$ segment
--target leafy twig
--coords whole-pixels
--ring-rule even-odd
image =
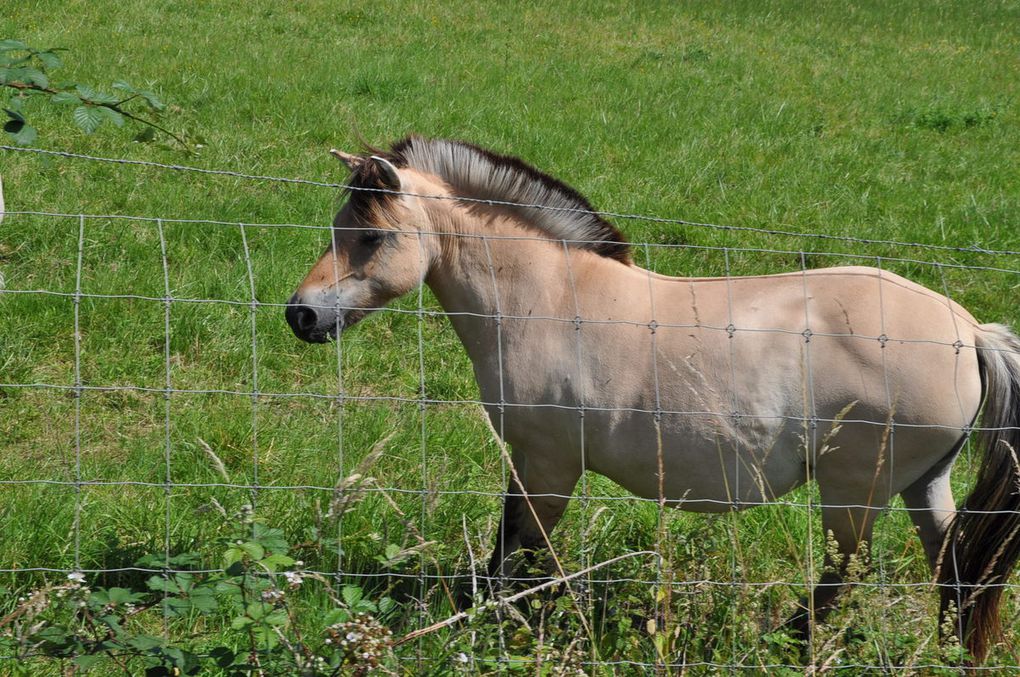
[[[17,40],[1,40],[0,45],[0,85],[17,92],[4,109],[8,119],[3,128],[17,144],[28,145],[35,140],[38,131],[25,119],[24,102],[30,97],[46,97],[52,105],[74,105],[73,118],[78,127],[87,134],[93,133],[105,120],[122,127],[125,118],[143,125],[145,129],[136,136],[137,141],[152,141],[157,131],[167,135],[183,147],[190,150],[191,146],[186,139],[151,119],[125,107],[129,102],[138,101],[151,115],[157,115],[167,107],[154,92],[138,89],[123,81],[113,82],[112,89],[122,92],[124,96],[116,96],[79,83],[52,84],[47,73],[64,65],[57,53],[60,48],[37,49]]]

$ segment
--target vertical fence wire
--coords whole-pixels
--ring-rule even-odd
[[[730,503],[729,518],[729,533],[731,544],[729,549],[730,579],[731,590],[736,591],[739,578],[738,565],[738,553],[739,535],[737,531],[737,510],[740,506],[741,493],[740,478],[741,465],[739,439],[739,431],[741,424],[741,415],[737,397],[736,364],[736,351],[735,344],[737,333],[733,311],[733,278],[731,266],[731,249],[725,246],[722,251],[724,264],[724,277],[726,288],[726,320],[728,372],[729,385],[728,389],[730,409],[726,417],[735,432],[733,454],[733,483],[731,487],[725,476],[727,472],[724,458],[719,459],[726,489],[727,499]],[[730,613],[729,644],[730,656],[728,670],[732,675],[738,662],[737,657],[738,650],[736,629],[740,622],[738,605],[731,603]]]
[[[421,486],[423,490],[421,494],[418,537],[424,541],[429,533],[427,524],[430,499],[430,482],[428,470],[429,466],[427,450],[427,423],[426,419],[427,403],[424,326],[424,284],[419,283],[417,287],[416,300],[417,375],[418,379],[417,395],[418,401],[417,405]],[[420,629],[428,625],[428,600],[429,590],[427,578],[427,556],[423,547],[418,555],[419,565],[419,577],[418,586],[420,598],[418,623]],[[419,231],[415,234],[416,248],[418,255],[418,280],[424,280],[426,272],[426,257],[423,233]],[[424,652],[422,640],[419,640],[419,669],[424,669],[421,658]]]
[[[259,364],[257,346],[258,342],[257,333],[257,313],[259,305],[257,294],[251,254],[246,229],[246,224],[240,223],[239,226],[244,260],[250,297],[249,306],[251,344],[250,360],[252,369],[251,376],[251,442],[252,476],[250,494],[252,515],[256,514],[258,508],[259,492],[261,483],[259,471],[259,401],[260,397],[259,384]],[[255,524],[253,521],[252,528],[254,533]]]
[[[80,215],[79,220],[75,282],[75,290],[73,298],[74,313],[73,318],[74,326],[74,493],[73,540],[75,573],[81,570],[81,513],[83,508],[82,445],[81,414],[83,387],[81,372],[81,341],[82,335],[81,326],[82,277],[84,254],[86,216]]]
[[[343,316],[340,295],[336,296],[333,310],[335,314],[334,329],[335,333],[334,352],[336,363],[336,393],[334,402],[336,409],[336,439],[337,480],[326,514],[336,519],[336,566],[335,579],[340,582],[344,571],[343,530],[344,512],[338,510],[339,514],[333,515],[333,505],[338,505],[342,498],[339,494],[343,489],[343,478],[347,477],[345,462],[344,432],[346,407],[347,403],[345,389],[343,362],[344,355],[343,346]],[[333,280],[340,281],[339,263],[337,257],[335,234],[328,230],[329,243],[326,255],[330,257],[330,262],[333,274]]]
[[[165,480],[164,493],[164,518],[165,522],[163,563],[165,571],[163,574],[164,582],[169,580],[171,549],[171,533],[173,477],[171,469],[172,444],[171,440],[172,422],[171,398],[173,390],[171,360],[171,315],[172,293],[170,283],[166,238],[162,221],[157,221],[163,279],[164,300],[163,304],[164,356],[164,448]],[[163,592],[163,627],[164,639],[169,640],[169,617],[170,609],[166,602],[170,586],[165,585]]]
[[[649,317],[648,321],[650,360],[654,401],[654,412],[652,416],[652,424],[654,431],[653,439],[656,446],[657,500],[657,524],[655,540],[655,550],[659,555],[656,565],[656,580],[660,582],[656,595],[654,629],[656,633],[662,633],[663,641],[668,642],[669,624],[669,607],[672,595],[667,592],[672,586],[660,584],[664,577],[663,563],[666,556],[664,552],[666,537],[666,517],[665,468],[662,429],[662,405],[658,353],[658,316],[655,303],[654,266],[649,247],[646,243],[643,247],[646,269]],[[656,671],[662,675],[667,671],[666,661],[661,653],[656,654]]]
[[[802,351],[802,368],[804,383],[803,403],[805,459],[806,472],[805,483],[809,483],[813,479],[812,474],[817,472],[818,460],[817,417],[814,382],[814,373],[811,357],[811,295],[808,287],[807,264],[806,255],[802,250],[799,255],[804,312],[804,339]],[[812,667],[817,664],[816,643],[813,630],[817,621],[815,614],[816,574],[814,542],[813,511],[811,506],[813,486],[806,492],[807,542],[807,552],[806,556],[807,568],[806,577],[808,608],[807,627],[809,631],[809,641],[808,650]],[[826,538],[823,526],[823,553]]]

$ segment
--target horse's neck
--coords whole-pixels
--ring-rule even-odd
[[[503,318],[537,316],[572,317],[574,313],[569,282],[569,264],[559,243],[542,239],[532,232],[517,228],[505,227],[483,235],[477,232],[461,232],[459,237],[450,238],[454,245],[448,248],[439,262],[433,266],[426,280],[446,312],[473,361],[495,358],[493,347],[499,337],[505,343],[522,323],[504,322]]]

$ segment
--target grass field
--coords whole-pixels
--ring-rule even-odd
[[[103,86],[119,78],[155,89],[173,105],[164,123],[204,138],[197,155],[130,140],[139,128],[105,128],[88,137],[73,128],[68,111],[31,107],[43,148],[333,182],[345,177],[327,149],[386,143],[409,132],[464,139],[522,158],[579,189],[601,209],[733,226],[1020,251],[1020,3],[1006,2],[480,3],[196,3],[37,0],[4,8],[0,36],[67,49],[62,77]],[[256,515],[283,532],[304,565],[398,602],[382,618],[398,636],[454,613],[441,583],[487,558],[496,529],[506,470],[479,408],[469,362],[447,322],[437,316],[381,312],[345,336],[339,348],[300,344],[286,327],[281,307],[328,240],[326,230],[250,226],[231,225],[103,219],[85,221],[80,291],[108,297],[81,300],[79,346],[74,339],[79,220],[13,214],[0,227],[0,270],[7,290],[45,290],[65,295],[0,293],[0,383],[44,385],[0,388],[0,556],[1,618],[27,590],[75,570],[124,570],[148,553],[198,551],[206,567],[219,567],[223,545],[257,481]],[[661,515],[602,478],[590,476],[553,539],[568,571],[636,550],[658,549],[670,559],[663,572],[647,559],[631,559],[591,576],[580,603],[594,635],[579,639],[578,611],[552,603],[521,617],[488,615],[395,648],[392,667],[409,673],[463,671],[642,673],[646,664],[690,664],[688,672],[777,672],[766,665],[800,665],[777,627],[806,588],[808,539],[819,557],[825,539],[804,507],[770,507],[730,516]],[[336,190],[0,152],[8,209],[270,224],[328,225],[340,198]],[[679,275],[745,274],[797,270],[804,250],[812,268],[881,255],[883,266],[951,295],[984,321],[1017,322],[1018,255],[922,249],[617,219],[631,241],[693,247],[649,250],[654,270]],[[833,632],[816,637],[815,665],[835,671],[933,674],[947,658],[937,641],[935,592],[924,559],[905,514],[894,510],[880,521],[867,581],[835,617]],[[175,619],[164,632],[195,649],[247,639],[216,613]],[[989,665],[1020,665],[1020,600],[1012,593],[1005,610],[1006,641],[992,652]],[[331,601],[310,582],[294,598],[310,637]],[[339,511],[333,485],[356,470],[375,479],[360,501]],[[94,584],[137,586],[144,577],[130,570],[99,574]],[[954,478],[962,497],[979,460],[965,452]],[[57,674],[68,665],[40,659],[30,669]],[[100,663],[89,674],[122,674],[114,663]],[[162,229],[168,286],[175,300],[166,314]],[[76,361],[86,392],[74,399]],[[174,393],[166,402],[167,351]],[[767,249],[776,253],[721,251],[718,247]],[[415,311],[414,293],[393,307]],[[660,573],[684,584],[654,586]],[[418,407],[420,395],[447,403]],[[1002,269],[966,270],[926,262]],[[423,307],[439,310],[427,291]]]

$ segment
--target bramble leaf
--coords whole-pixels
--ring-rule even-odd
[[[80,106],[74,110],[73,116],[76,123],[86,134],[91,134],[100,126],[105,116],[100,110],[95,107],[89,106]]]
[[[122,114],[117,111],[107,107],[99,107],[98,110],[117,127],[122,127],[124,123],[124,118]]]
[[[157,111],[161,111],[165,109],[165,104],[158,97],[155,93],[147,90],[141,90],[137,92],[148,104],[151,108]]]
[[[70,92],[62,91],[52,95],[50,101],[55,104],[81,104],[81,98]]]
[[[52,50],[48,50],[44,51],[36,52],[35,56],[38,57],[43,64],[45,68],[51,70],[59,68],[63,65],[61,60]]]

